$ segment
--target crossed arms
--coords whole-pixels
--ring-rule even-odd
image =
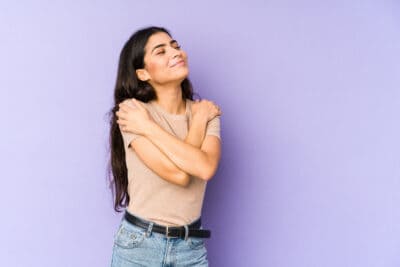
[[[135,151],[144,164],[162,178],[169,182],[185,187],[189,184],[191,175],[207,181],[212,178],[217,169],[221,154],[221,147],[220,140],[217,136],[209,135],[205,136],[208,121],[207,117],[194,114],[192,118],[192,123],[187,134],[186,138],[182,140],[167,132],[152,120],[146,120],[145,127],[142,127],[140,134],[145,138],[137,138],[132,141],[129,147]],[[123,131],[138,133],[139,129],[133,130],[129,130],[129,117],[118,114],[120,126],[124,124]],[[145,108],[138,103],[135,103],[138,107],[137,111],[129,110],[130,107],[120,106],[120,110],[123,109],[127,112],[136,112],[144,114]]]

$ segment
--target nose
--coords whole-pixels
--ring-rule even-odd
[[[172,58],[181,57],[182,55],[182,51],[181,50],[173,49],[172,52]]]

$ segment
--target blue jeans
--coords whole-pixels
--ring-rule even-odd
[[[144,229],[130,223],[123,217],[116,234],[114,236],[114,244],[112,254],[111,267],[155,266],[208,266],[207,252],[203,238],[189,237],[186,240],[174,237],[167,237],[162,234]]]

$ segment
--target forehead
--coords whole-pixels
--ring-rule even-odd
[[[151,35],[146,44],[145,49],[146,51],[150,51],[156,46],[160,44],[169,44],[169,43],[172,39],[167,33],[163,32],[158,32],[152,35]]]

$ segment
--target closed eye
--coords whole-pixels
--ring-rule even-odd
[[[176,40],[172,40],[170,43],[171,46],[175,49],[179,50],[181,47]]]

